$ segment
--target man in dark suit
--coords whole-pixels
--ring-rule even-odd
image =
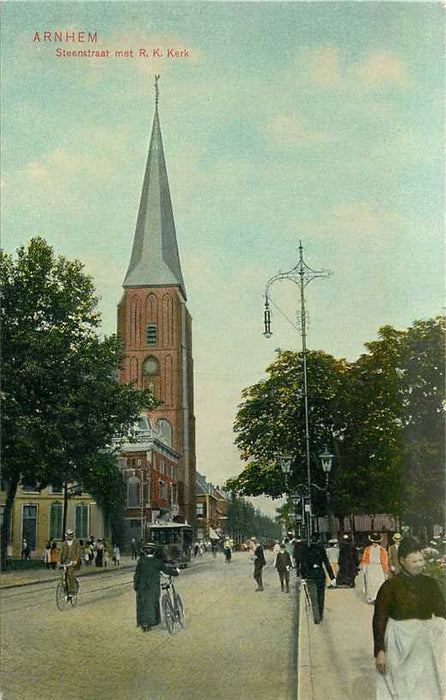
[[[141,556],[137,564],[134,576],[134,589],[136,592],[136,604],[137,626],[141,628],[145,632],[160,624],[161,619],[160,608],[160,582],[161,572],[174,576],[178,576],[178,569],[166,563],[161,548],[151,543],[144,545],[144,550],[145,556]]]
[[[300,559],[300,570],[302,578],[307,580],[308,589],[313,602],[313,608],[317,605],[319,615],[315,615],[315,621],[317,625],[323,618],[325,595],[325,569],[331,581],[333,586],[336,585],[335,576],[324,548],[318,541],[317,535],[313,535],[310,545],[302,545]]]

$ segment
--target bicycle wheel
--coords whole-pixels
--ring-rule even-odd
[[[169,596],[166,593],[162,598],[162,609],[164,621],[169,634],[173,633],[175,622],[175,616],[173,607]]]
[[[185,619],[184,610],[181,598],[179,594],[175,593],[174,599],[174,603],[175,617],[179,624],[184,628],[185,626]]]
[[[56,589],[56,604],[59,610],[64,611],[69,604],[68,596],[64,585],[62,582],[58,582]]]

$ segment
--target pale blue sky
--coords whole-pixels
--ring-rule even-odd
[[[240,463],[233,443],[232,424],[242,388],[260,379],[278,347],[300,347],[299,334],[276,312],[273,319],[273,338],[267,342],[262,335],[262,296],[267,280],[280,269],[287,270],[297,261],[297,245],[301,237],[307,264],[335,272],[328,281],[315,281],[308,287],[309,345],[353,360],[382,324],[406,327],[414,320],[442,313],[444,303],[443,232],[444,191],[443,187],[444,7],[441,3],[323,2],[188,2],[4,2],[3,7],[2,51],[3,247],[9,251],[40,233],[62,254],[82,259],[97,284],[106,333],[114,332],[116,307],[129,260],[154,107],[153,75],[160,72],[160,116],[184,278],[194,321],[194,342],[198,469],[216,483],[239,471]],[[188,49],[189,59],[119,59],[55,58],[55,48],[134,49]],[[36,29],[98,31],[98,45],[32,42]],[[273,287],[273,299],[292,318],[297,305],[296,288],[289,282]]]

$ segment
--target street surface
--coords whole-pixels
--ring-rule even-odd
[[[59,612],[55,603],[56,580],[2,591],[2,700],[181,700],[295,700],[295,659],[292,653],[295,595],[281,593],[277,574],[272,565],[272,553],[266,552],[268,565],[264,571],[265,591],[257,594],[252,576],[253,567],[246,553],[235,553],[231,564],[225,564],[221,554],[214,560],[209,553],[181,573],[175,583],[185,605],[187,628],[169,636],[165,629],[157,629],[145,634],[135,627],[135,594],[132,587],[132,568],[80,578],[81,586],[78,608]]]

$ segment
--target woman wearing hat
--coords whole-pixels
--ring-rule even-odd
[[[141,628],[145,632],[160,624],[161,619],[160,610],[160,580],[161,572],[173,576],[178,576],[178,568],[167,564],[164,559],[162,548],[150,543],[143,546],[145,555],[138,560],[134,576],[134,589],[136,592],[136,606],[137,626]]]
[[[339,568],[337,575],[337,586],[355,587],[355,581],[358,571],[359,563],[358,552],[351,542],[351,538],[349,534],[344,534],[340,545],[339,558],[338,562]]]
[[[443,593],[434,578],[421,574],[425,563],[420,544],[412,538],[408,537],[402,540],[398,550],[398,554],[401,570],[382,585],[377,595],[373,620],[374,650],[377,672],[377,700],[443,700],[446,692],[446,668],[444,662],[446,655],[446,609]]]
[[[363,572],[364,580],[364,592],[368,603],[373,603],[380,587],[384,582],[389,571],[388,558],[386,550],[380,544],[382,537],[379,533],[371,533],[368,538],[371,544],[365,548],[363,554],[361,562],[361,568]]]
[[[398,532],[393,535],[393,544],[389,547],[388,554],[389,564],[392,575],[399,573],[400,567],[398,556],[398,551],[399,547],[402,537]]]

